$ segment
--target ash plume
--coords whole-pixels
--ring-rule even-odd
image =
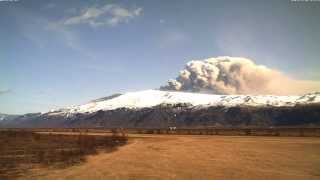
[[[161,90],[186,91],[219,94],[270,94],[283,95],[302,94],[308,92],[320,90],[320,83],[316,81],[312,81],[296,80],[288,77],[279,71],[262,65],[257,65],[250,59],[239,57],[231,57],[225,56],[223,57],[219,57],[202,60],[195,60],[188,62],[183,70],[179,74],[175,80],[172,79],[168,81],[166,85],[160,87]]]

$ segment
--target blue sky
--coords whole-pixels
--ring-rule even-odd
[[[68,0],[20,0],[16,1],[0,1],[0,113],[22,113],[47,111],[51,109],[84,103],[90,100],[115,93],[155,88],[165,83],[168,79],[176,77],[177,73],[189,60],[220,56],[240,56],[252,59],[258,64],[262,64],[272,68],[280,70],[292,78],[310,80],[320,80],[320,45],[320,2],[293,2],[289,0],[261,1],[230,0],[224,1],[206,0],[196,1],[192,0],[164,1],[140,1]]]

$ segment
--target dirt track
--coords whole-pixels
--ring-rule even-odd
[[[88,157],[88,162],[81,165],[58,170],[47,170],[43,169],[35,170],[29,175],[22,177],[22,179],[32,179],[36,178],[41,179],[151,179],[241,179],[245,180],[250,179],[299,179],[303,180],[307,179],[312,180],[320,179],[320,138],[255,137],[212,136],[194,136],[162,135],[138,135],[130,141],[128,145],[122,147],[117,151]]]

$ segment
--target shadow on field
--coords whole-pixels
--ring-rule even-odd
[[[91,155],[96,154],[100,151],[109,152],[116,150],[118,146],[126,144],[128,139],[126,135],[115,134],[111,136],[97,136],[82,134],[73,135],[53,134],[41,134],[25,131],[0,131],[0,179],[9,179],[16,178],[24,174],[30,169],[35,169],[40,166],[54,168],[63,168],[85,162],[86,158],[86,155]]]

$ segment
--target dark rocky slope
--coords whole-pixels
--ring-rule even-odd
[[[178,104],[174,105],[166,104],[162,104],[157,106],[148,108],[134,109],[122,108],[114,110],[102,111],[102,110],[92,113],[64,114],[55,115],[43,114],[28,114],[16,117],[15,119],[0,121],[0,127],[34,128],[75,127],[95,128],[99,127],[112,128],[116,128],[120,127],[127,128],[166,128],[169,126],[175,126],[181,128],[213,127],[251,127],[290,126],[294,127],[299,126],[320,126],[320,104],[298,105],[291,107],[274,107],[270,106],[258,107],[242,106],[230,107],[216,106],[208,107],[192,106],[188,104]]]

